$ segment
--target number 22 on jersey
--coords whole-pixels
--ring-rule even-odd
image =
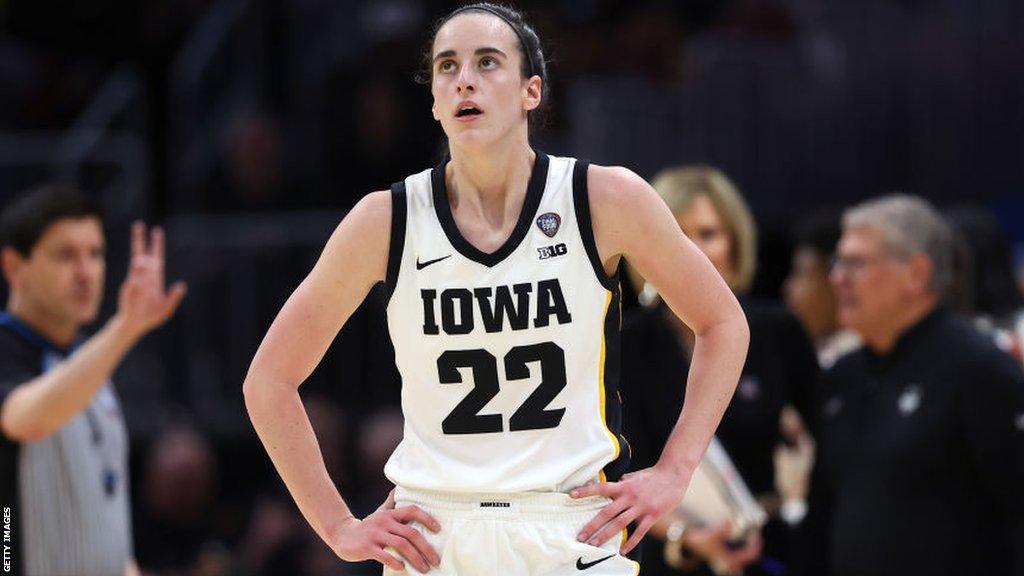
[[[459,368],[469,368],[472,372],[474,385],[471,391],[443,420],[442,427],[445,434],[473,434],[503,432],[503,416],[499,414],[479,414],[480,410],[500,392],[497,358],[485,349],[445,351],[436,361],[441,384],[462,384],[463,380]],[[539,362],[541,373],[541,383],[536,389],[509,418],[510,431],[534,430],[558,427],[566,408],[547,409],[548,405],[566,385],[564,350],[552,341],[537,344],[513,347],[503,358],[505,376],[509,383],[530,378],[529,362]]]

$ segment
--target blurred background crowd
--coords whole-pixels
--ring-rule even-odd
[[[135,217],[166,226],[168,278],[187,280],[191,292],[173,320],[134,351],[114,378],[130,431],[135,554],[144,573],[155,575],[379,574],[377,564],[345,565],[309,530],[274,472],[246,417],[240,386],[260,338],[286,298],[313,264],[331,230],[360,196],[437,163],[445,142],[430,115],[430,91],[413,80],[432,21],[456,3],[421,0],[93,0],[0,0],[0,204],[45,181],[71,182],[99,197],[108,211],[108,312],[127,261],[128,225]],[[973,320],[1020,362],[1019,325],[1024,296],[1024,5],[1015,0],[867,0],[854,3],[807,0],[712,0],[664,1],[556,0],[518,2],[537,27],[551,59],[553,104],[545,128],[531,137],[541,151],[629,167],[647,179],[706,198],[669,204],[715,264],[714,249],[726,251],[719,269],[745,301],[746,313],[779,337],[750,352],[770,383],[742,380],[734,402],[760,399],[763,390],[781,390],[769,408],[734,417],[720,432],[756,495],[777,501],[769,510],[780,518],[785,491],[804,492],[810,459],[805,426],[819,369],[856,346],[856,337],[839,329],[828,274],[844,207],[886,192],[907,191],[931,200],[957,231],[957,273],[947,305]],[[372,292],[302,390],[330,472],[357,514],[372,512],[390,491],[382,466],[402,435],[399,387],[380,294]],[[642,395],[647,378],[627,368],[659,344],[685,342],[687,336],[659,318],[657,299],[638,277],[626,281],[623,396]],[[657,440],[671,423],[667,414],[633,414],[635,429],[625,433]],[[638,465],[657,457],[653,440],[635,444]],[[768,424],[771,436],[753,434],[737,417]],[[663,369],[679,368],[667,350]],[[662,172],[684,164],[691,172]]]

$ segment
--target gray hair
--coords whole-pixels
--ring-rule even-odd
[[[945,297],[952,282],[954,274],[954,243],[952,230],[934,206],[920,197],[907,194],[892,194],[866,201],[845,211],[843,218],[843,229],[866,227],[881,229],[885,237],[885,249],[890,256],[903,259],[922,253],[929,258],[933,266],[933,272],[929,283],[933,293],[941,298]]]

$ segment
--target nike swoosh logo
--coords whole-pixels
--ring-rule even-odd
[[[582,561],[582,557],[577,560],[576,564],[576,568],[581,571],[588,569],[615,556],[614,554],[613,554],[589,563],[585,563]]]
[[[417,257],[416,266],[417,270],[420,270],[432,264],[439,262],[448,258],[452,256],[450,253],[449,255],[435,259],[424,262],[421,263]]]

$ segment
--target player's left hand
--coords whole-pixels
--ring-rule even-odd
[[[676,473],[656,466],[624,475],[620,481],[592,484],[572,490],[569,496],[576,498],[603,496],[612,499],[580,532],[578,540],[599,547],[612,538],[617,536],[632,522],[636,521],[637,528],[620,549],[620,554],[627,554],[634,548],[660,517],[674,508],[681,501],[689,482],[690,474],[682,478]]]

